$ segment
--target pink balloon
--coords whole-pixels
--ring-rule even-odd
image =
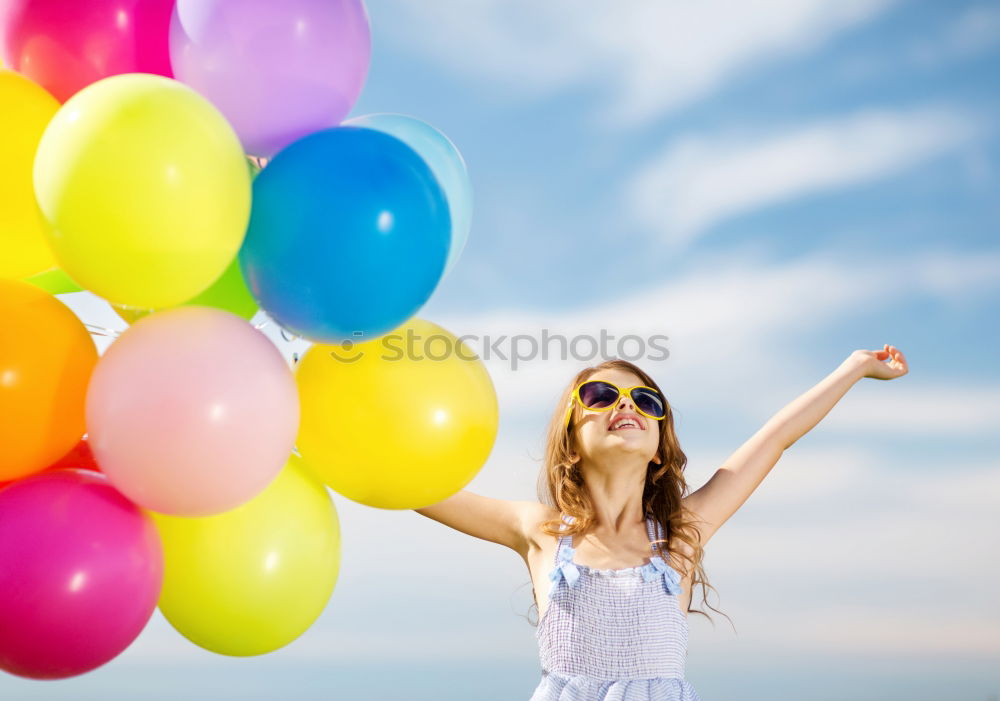
[[[169,55],[169,26],[174,0],[3,0],[0,4],[0,52],[7,67],[25,75],[44,87],[61,102],[93,82],[112,75],[134,72],[154,73],[173,78]]]
[[[294,377],[284,358],[271,341],[242,318],[220,309],[198,306],[182,306],[155,312],[138,320],[108,347],[93,371],[86,400],[87,439],[97,462],[113,484],[135,503],[158,513],[189,517],[209,516],[235,508],[257,495],[278,475],[293,449],[299,422],[299,401]]]
[[[369,68],[371,48],[369,17],[362,0],[177,0],[169,31],[171,63],[176,77],[209,99],[222,113],[239,136],[247,153],[270,157],[293,141],[319,130],[338,125],[350,111],[361,92]]]
[[[105,476],[88,470],[62,469],[18,479],[0,490],[0,667],[11,674],[37,679],[56,679],[79,675],[105,664],[126,649],[144,628],[156,607],[163,580],[163,546],[152,519],[112,487]]]

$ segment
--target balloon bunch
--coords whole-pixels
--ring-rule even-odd
[[[156,608],[191,642],[222,655],[259,655],[287,645],[311,626],[332,596],[340,565],[340,523],[326,487],[369,507],[412,510],[445,499],[468,483],[483,466],[497,434],[495,389],[481,360],[447,330],[415,316],[462,253],[471,223],[471,186],[461,154],[441,132],[411,116],[382,113],[344,120],[362,91],[370,60],[370,26],[362,0],[7,0],[0,11],[0,183],[0,669],[28,678],[51,679],[83,674],[117,657],[140,634]],[[130,325],[100,355],[84,323],[54,295],[82,291],[105,300]],[[312,344],[293,367],[250,319],[260,313]],[[388,338],[406,339],[401,352],[386,352]]]

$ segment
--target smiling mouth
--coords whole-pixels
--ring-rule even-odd
[[[638,424],[638,422],[633,419],[630,419],[632,425],[623,425],[617,428],[609,427],[608,432],[615,432],[625,430],[644,430],[642,426]]]

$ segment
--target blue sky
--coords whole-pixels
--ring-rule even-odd
[[[749,500],[707,545],[708,600],[737,626],[693,599],[716,623],[692,613],[687,675],[704,699],[1000,699],[1000,602],[995,593],[1000,542],[1000,379],[996,317],[1000,300],[1000,4],[982,1],[798,0],[610,3],[512,0],[368,2],[373,34],[372,70],[352,116],[376,112],[411,113],[444,131],[463,152],[476,190],[473,227],[465,253],[419,314],[458,334],[628,334],[669,336],[669,359],[644,363],[671,398],[693,491],[775,412],[831,372],[853,349],[895,344],[907,354],[911,373],[890,383],[862,379],[816,428],[791,447]],[[0,675],[0,698],[24,699],[233,698],[509,699],[528,698],[539,678],[527,569],[515,554],[414,514],[370,509],[333,493],[344,536],[341,575],[326,611],[311,629],[288,647],[257,659],[229,659],[194,647],[158,614],[131,648],[100,670],[72,680],[39,684]],[[501,424],[493,454],[467,489],[501,499],[534,499],[544,424],[563,385],[584,362],[535,359],[514,370],[502,360],[487,361],[500,400]],[[61,296],[87,322],[124,327],[107,305],[85,292]],[[287,355],[306,346],[274,339]]]

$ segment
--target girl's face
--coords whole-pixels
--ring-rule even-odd
[[[623,393],[612,408],[601,411],[588,410],[577,403],[578,416],[571,429],[575,449],[583,460],[607,463],[624,454],[636,456],[644,466],[656,456],[659,446],[661,421],[647,417],[638,412],[631,397]],[[586,379],[607,381],[622,389],[645,384],[638,376],[625,370],[611,368],[599,371]],[[611,428],[627,417],[635,423],[630,426]]]

